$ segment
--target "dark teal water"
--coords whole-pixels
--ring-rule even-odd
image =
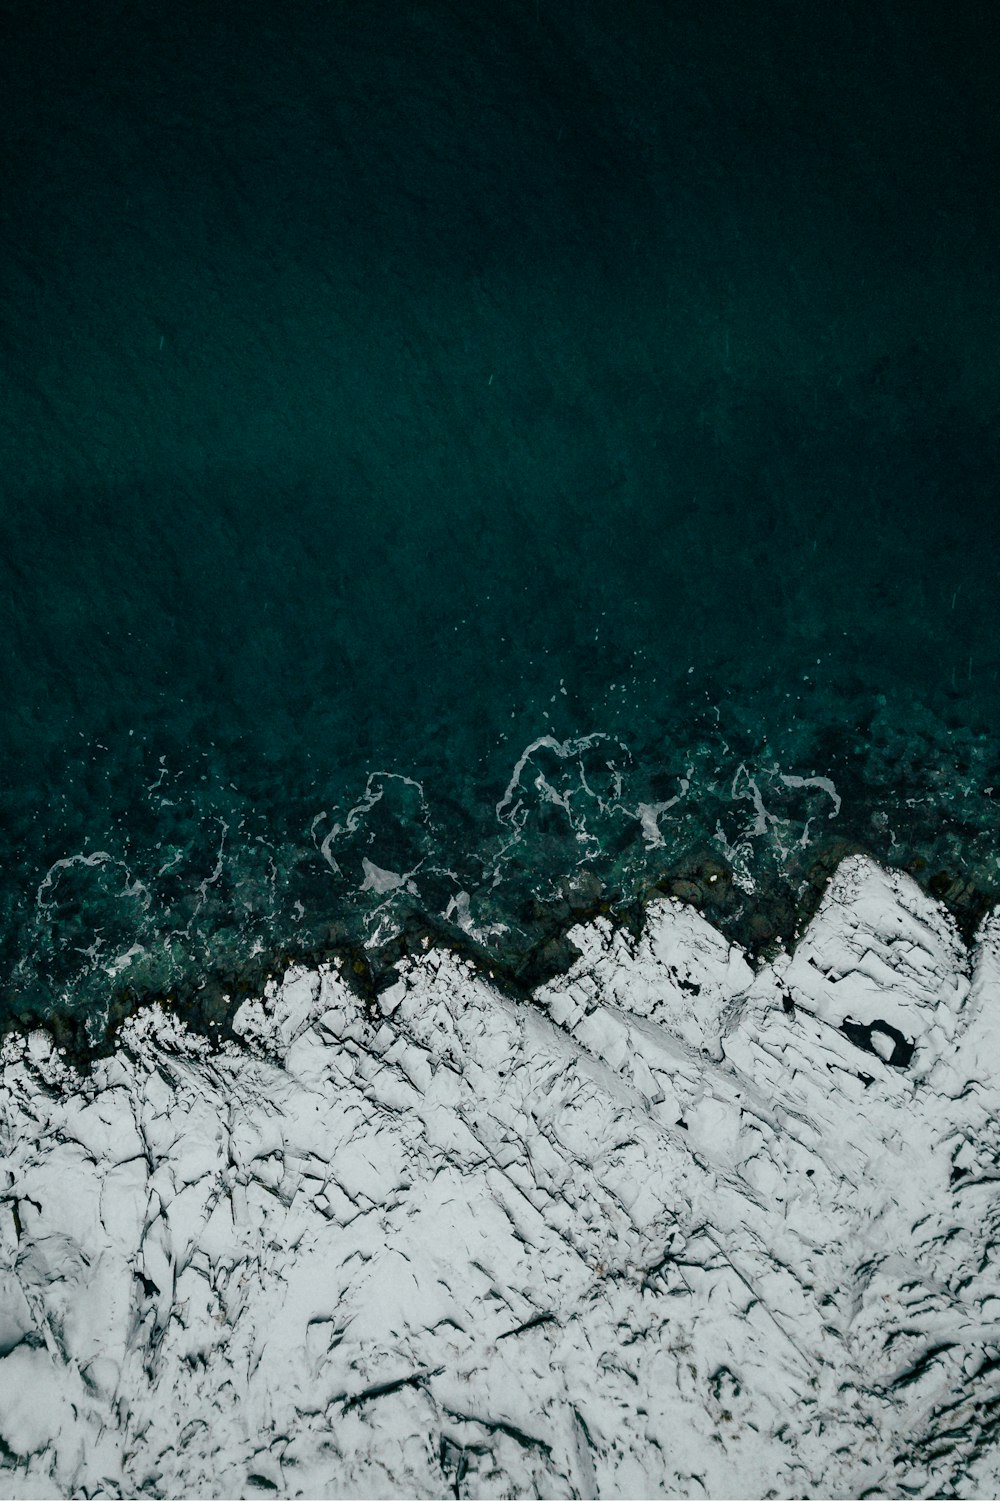
[[[111,993],[169,990],[200,974],[335,936],[384,937],[408,910],[448,915],[503,948],[526,933],[525,904],[583,866],[620,891],[701,849],[730,859],[743,889],[797,876],[821,840],[840,834],[902,864],[916,857],[996,886],[1000,643],[996,607],[1000,429],[996,17],[990,4],[500,4],[291,4],[222,14],[211,7],[65,7],[5,0],[0,218],[1,1009],[103,1017]]]

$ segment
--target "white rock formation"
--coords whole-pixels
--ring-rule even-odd
[[[666,899],[651,907],[639,942],[601,922],[573,931],[583,958],[530,1002],[511,1000],[449,954],[431,950],[382,995],[375,1023],[334,971],[296,972],[236,1018],[243,1044],[214,1052],[163,1012],[147,1011],[126,1026],[118,1053],[82,1080],[64,1066],[43,1034],[5,1045],[0,1130],[0,1495],[727,1496],[996,1495],[1000,1489],[1000,1272],[997,1243],[1000,1124],[1000,911],[986,922],[970,960],[945,913],[907,878],[855,857],[843,863],[796,952],[757,972],[694,911]],[[844,1021],[873,1030],[865,1052],[840,1029]],[[914,1048],[906,1068],[891,1064],[900,1036]]]

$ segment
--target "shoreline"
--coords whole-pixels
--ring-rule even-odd
[[[170,1011],[191,1031],[217,1046],[240,1040],[231,1023],[240,1003],[258,998],[290,968],[316,969],[333,964],[370,1014],[376,1014],[379,995],[397,981],[401,963],[435,948],[452,954],[509,997],[530,1002],[536,990],[568,972],[581,955],[567,935],[575,927],[604,917],[613,931],[626,930],[637,940],[644,932],[648,906],[666,895],[697,911],[725,940],[738,945],[755,971],[784,952],[791,955],[843,859],[860,854],[885,870],[906,874],[949,914],[967,950],[983,920],[1000,900],[1000,889],[988,890],[952,870],[934,869],[920,857],[896,864],[849,837],[840,835],[818,840],[799,869],[785,868],[769,883],[748,894],[735,882],[733,865],[715,851],[701,850],[671,864],[653,879],[640,880],[630,894],[605,889],[593,872],[585,868],[561,880],[561,893],[546,903],[532,897],[525,923],[527,941],[505,954],[446,918],[414,911],[405,916],[394,936],[370,947],[359,941],[331,941],[303,946],[279,945],[236,970],[220,971],[167,991],[139,991],[131,987],[113,987],[101,1036],[91,1037],[88,1016],[69,1011],[46,1016],[14,1011],[0,1017],[0,1039],[44,1031],[66,1061],[82,1074],[115,1052],[123,1025],[151,1006]]]

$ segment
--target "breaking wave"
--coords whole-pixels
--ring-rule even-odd
[[[710,909],[717,895],[697,882],[706,861],[725,874],[715,917],[723,928],[752,912],[751,938],[787,938],[801,891],[829,853],[861,848],[956,892],[987,894],[1000,886],[994,831],[994,783],[1000,775],[993,741],[927,709],[911,709],[905,721],[882,700],[831,696],[824,720],[787,713],[778,733],[766,733],[766,689],[740,700],[696,693],[688,678],[670,713],[639,724],[605,704],[608,727],[569,733],[564,691],[550,695],[539,732],[518,743],[507,734],[480,760],[405,767],[388,765],[297,788],[286,765],[265,782],[249,759],[241,773],[215,749],[190,756],[143,746],[130,783],[114,762],[100,782],[96,752],[67,769],[63,786],[83,785],[118,811],[83,833],[88,805],[64,798],[60,819],[6,850],[5,1019],[75,1015],[98,1038],[115,1004],[152,995],[190,996],[214,978],[232,985],[259,967],[340,944],[378,949],[416,918],[467,938],[510,963],[525,955],[568,905],[628,904],[657,882]]]

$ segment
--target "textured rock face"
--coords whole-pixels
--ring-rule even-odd
[[[842,865],[796,952],[757,972],[695,912],[667,899],[653,907],[639,942],[600,922],[572,933],[582,959],[527,1003],[509,1000],[451,956],[434,950],[402,972],[373,1022],[335,972],[295,973],[236,1019],[245,1046],[214,1053],[161,1012],[130,1022],[118,1054],[81,1082],[38,1035],[5,1049],[0,1192],[0,1494],[295,1495],[832,1495],[995,1494],[1000,1486],[1000,1279],[996,1257],[1000,1131],[1000,914],[987,920],[970,959],[945,914],[906,878],[854,857]]]

